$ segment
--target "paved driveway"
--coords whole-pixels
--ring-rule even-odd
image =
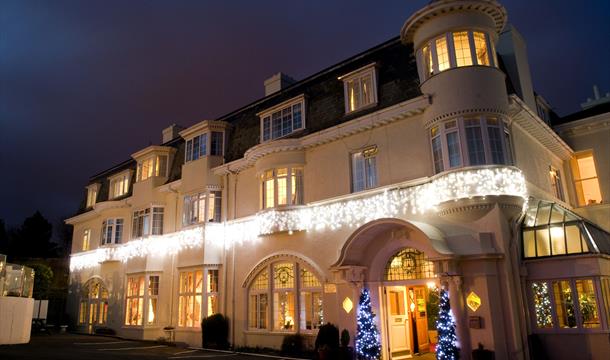
[[[39,335],[33,336],[29,344],[15,345],[0,345],[0,359],[5,360],[19,359],[64,360],[88,360],[109,359],[113,360],[142,359],[161,359],[166,360],[195,359],[258,360],[270,360],[270,358],[240,354],[203,351],[156,344],[151,342],[132,341],[106,337],[68,334],[55,334],[53,335]]]

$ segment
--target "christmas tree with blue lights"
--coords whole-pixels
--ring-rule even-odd
[[[451,311],[449,297],[448,293],[445,289],[441,289],[440,294],[439,314],[437,322],[438,340],[436,351],[436,358],[439,360],[455,360],[459,359],[459,355],[458,340],[456,334],[456,324]]]
[[[357,314],[357,332],[355,342],[355,348],[358,360],[376,360],[380,358],[381,348],[379,337],[379,333],[374,322],[375,315],[373,314],[370,301],[370,295],[368,289],[364,288],[363,289],[360,296]]]

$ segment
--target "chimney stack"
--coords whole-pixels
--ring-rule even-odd
[[[162,130],[162,143],[165,143],[170,141],[174,139],[179,136],[179,132],[184,129],[183,127],[175,124],[173,124],[168,127]]]
[[[269,78],[264,81],[265,93],[265,97],[279,91],[287,87],[296,82],[296,80],[285,74],[280,72],[275,74]]]

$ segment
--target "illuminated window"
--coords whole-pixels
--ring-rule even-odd
[[[210,316],[218,313],[218,287],[219,273],[218,269],[207,269],[206,294],[206,299],[207,307],[206,316]]]
[[[259,114],[261,121],[261,136],[262,142],[278,139],[291,134],[297,131],[305,128],[304,99],[301,95],[300,97],[288,101],[277,106],[269,111]]]
[[[127,194],[129,190],[129,185],[131,174],[130,172],[127,172],[110,179],[110,190],[109,188],[110,195],[110,199],[117,198]]]
[[[473,65],[471,51],[469,41],[468,32],[464,31],[462,32],[457,32],[453,33],[453,40],[455,52],[456,63],[458,67],[465,66]]]
[[[561,175],[559,170],[551,166],[549,168],[549,172],[551,187],[556,198],[560,199],[560,200],[564,201],[564,195],[563,188],[561,180]]]
[[[578,303],[582,321],[582,326],[585,328],[598,328],[601,326],[595,291],[592,279],[579,279],[575,280]]]
[[[138,276],[129,276],[127,282],[126,297],[125,320],[125,325],[143,325],[144,301],[144,287],[145,279],[143,275]]]
[[[577,327],[576,316],[572,288],[570,282],[566,280],[560,281],[552,281],[555,301],[555,308],[558,320],[558,326],[561,328],[573,328]]]
[[[179,276],[180,282],[179,282],[178,327],[200,327],[201,319],[203,288],[203,274],[202,270],[192,270],[190,271],[181,271]]]
[[[86,251],[90,250],[91,231],[90,229],[86,229],[83,231],[82,246],[82,251]]]
[[[303,204],[303,169],[299,167],[287,167],[267,170],[261,175],[261,204],[263,209],[272,208],[276,206],[295,205],[299,205]]]
[[[427,259],[424,253],[415,249],[409,248],[405,248],[397,253],[387,262],[384,275],[384,279],[387,281],[403,280],[422,279],[432,278],[436,277],[433,263]]]
[[[102,245],[115,244],[120,244],[122,239],[123,222],[124,222],[122,218],[111,218],[103,221],[101,235],[102,235],[101,242]]]
[[[159,291],[159,275],[152,275],[148,277],[148,286],[147,297],[146,301],[148,305],[147,306],[147,317],[146,324],[151,325],[156,324],[157,320],[157,310]]]
[[[476,61],[478,65],[484,65],[489,66],[490,64],[489,53],[485,34],[481,32],[473,32],[473,36],[475,48],[476,56]]]
[[[93,207],[93,206],[97,201],[97,196],[98,192],[99,184],[93,184],[87,187],[87,196],[86,207],[88,208]]]
[[[535,320],[537,328],[553,328],[553,321],[551,309],[552,306],[550,290],[547,282],[532,282],[531,286],[533,297],[534,306],[535,314]]]
[[[378,150],[377,146],[373,146],[356,153],[352,153],[351,158],[352,184],[352,192],[356,192],[377,187],[377,180],[376,157]]]
[[[424,78],[426,78],[433,74],[433,68],[432,53],[430,49],[429,45],[425,45],[422,49],[422,53],[424,65],[424,70],[425,74]]]
[[[108,291],[102,281],[98,278],[94,278],[84,283],[81,299],[79,303],[79,308],[78,323],[82,325],[87,325],[91,326],[96,325],[103,325],[107,323],[108,301]]]
[[[449,53],[448,49],[447,40],[445,36],[442,37],[435,40],[436,53],[438,62],[438,71],[441,72],[449,68],[450,66]]]
[[[138,162],[137,169],[137,175],[136,177],[137,181],[143,181],[154,176],[158,176],[163,177],[167,176],[167,171],[168,155],[158,155],[156,156],[149,157]]]
[[[267,315],[272,313],[272,329],[278,331],[296,331],[297,327],[303,331],[311,331],[319,328],[324,323],[323,310],[323,298],[322,283],[315,274],[299,263],[282,261],[264,267],[251,283],[249,291],[249,312],[248,319],[249,327],[253,329],[270,329],[267,325]],[[300,288],[297,294],[297,283]],[[272,299],[271,304],[267,299]]]
[[[220,191],[211,191],[207,193],[201,193],[185,196],[183,204],[183,225],[185,226],[200,223],[205,221],[212,222],[221,222],[221,201],[222,199]]]
[[[133,215],[132,232],[132,238],[143,237],[153,235],[163,235],[164,207],[153,206],[155,207],[134,211]],[[151,217],[151,212],[152,214],[152,220]]]
[[[598,180],[594,158],[592,152],[585,152],[576,155],[576,159],[572,162],[572,166],[574,177],[574,182],[579,203],[580,206],[594,205],[602,203],[602,199]]]
[[[377,103],[376,84],[376,71],[374,65],[370,65],[338,78],[344,82],[345,100],[345,111],[348,113],[356,111]]]

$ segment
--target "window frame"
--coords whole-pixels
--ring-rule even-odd
[[[175,291],[177,295],[176,312],[175,312],[177,328],[184,329],[196,329],[201,326],[201,322],[205,317],[210,316],[208,312],[210,299],[216,297],[216,313],[221,313],[221,291],[220,293],[221,275],[220,266],[196,266],[198,267],[178,268],[178,279]],[[195,315],[197,311],[196,299],[199,295],[200,299],[199,319],[192,318],[193,324],[189,327],[187,315],[181,320],[181,298],[184,297],[187,305],[189,297],[193,297],[191,310]],[[193,279],[193,287],[182,292],[182,275],[192,273]],[[217,274],[215,291],[209,291],[210,281],[209,276],[210,272],[216,272]],[[201,291],[198,290],[196,273],[201,271]],[[183,319],[185,325],[179,325]]]
[[[83,251],[87,251],[91,250],[91,234],[92,236],[91,229],[89,228],[83,230],[82,241],[81,246],[81,250]]]
[[[309,265],[298,259],[287,257],[280,257],[255,268],[255,272],[245,290],[247,295],[246,315],[247,323],[247,330],[252,332],[269,333],[294,333],[313,334],[317,333],[318,328],[307,329],[302,327],[303,323],[301,317],[306,315],[300,314],[305,310],[303,301],[301,298],[301,290],[304,289],[311,292],[315,290],[320,292],[322,299],[322,323],[317,325],[319,326],[325,323],[324,318],[325,309],[324,304],[324,284],[323,277]],[[274,268],[276,264],[291,264],[294,272],[294,286],[286,289],[294,295],[294,300],[293,329],[280,329],[276,328],[275,307],[274,295],[285,289],[283,288],[276,288],[274,278],[275,277]],[[261,294],[265,294],[267,299],[266,320],[266,327],[262,328],[258,327],[260,323],[258,307],[254,310],[257,311],[256,318],[257,327],[252,327],[250,321],[251,317],[251,296],[256,295],[258,300]],[[305,269],[313,275],[320,285],[320,287],[304,287],[302,284],[302,269]],[[267,271],[267,287],[264,289],[252,289],[258,277],[263,271]]]
[[[151,236],[163,235],[164,229],[165,216],[164,205],[153,205],[148,207],[137,209],[132,212],[132,234],[132,239],[141,238],[145,238]],[[155,219],[155,215],[161,214],[161,225],[156,227],[159,233],[155,233],[155,220],[157,223],[159,218]],[[145,226],[145,219],[148,216],[148,231],[144,232]],[[141,224],[138,222],[141,217],[143,219]],[[157,210],[161,208],[161,212]],[[136,223],[136,218],[138,219]]]
[[[375,106],[378,104],[378,72],[376,63],[372,63],[342,76],[337,78],[343,82],[344,92],[344,105],[345,115],[349,115]],[[351,100],[349,92],[350,88],[350,82],[357,82],[359,89],[359,104],[360,105],[351,110]],[[362,88],[363,80],[369,76],[371,80],[371,86],[370,101],[365,104],[362,102],[363,96],[363,92]]]
[[[599,177],[598,168],[596,157],[593,150],[583,150],[585,151],[580,151],[574,154],[574,158],[572,159],[571,164],[573,179],[572,185],[575,192],[578,204],[578,207],[584,207],[605,204],[604,197],[602,193],[601,188],[599,182]],[[600,201],[595,203],[587,203],[584,195],[584,191],[579,191],[579,186],[578,184],[588,180],[596,180],[597,187],[600,197]],[[586,157],[591,157],[593,164],[595,172],[595,177],[581,178],[580,167],[578,160]]]
[[[280,166],[261,171],[259,175],[260,209],[263,210],[286,207],[304,205],[304,165],[288,165],[286,166]],[[286,204],[279,204],[279,184],[278,180],[285,178],[286,182],[285,190]],[[267,188],[266,186],[268,181],[272,181],[273,189],[273,204],[268,207],[267,198]],[[278,170],[286,169],[286,176],[278,176]],[[295,182],[294,191],[297,195],[296,199],[293,198],[293,182]],[[300,188],[296,187],[299,182],[300,178]],[[296,174],[300,172],[300,176]]]
[[[222,191],[209,189],[209,190],[188,194],[183,196],[182,217],[182,227],[187,227],[208,222],[213,222],[215,223],[222,222]],[[196,212],[195,218],[191,215],[195,212],[191,211],[195,208]],[[214,216],[210,217],[212,209],[214,212]],[[212,201],[214,201],[214,205],[212,206]]]
[[[119,244],[124,240],[123,232],[125,227],[125,223],[124,218],[120,217],[114,218],[107,218],[103,220],[102,225],[102,230],[100,236],[100,242],[101,246],[114,245]],[[109,240],[107,237],[109,227],[111,230],[111,237]],[[117,231],[118,226],[120,221],[120,231]],[[110,226],[109,221],[113,221]]]
[[[283,102],[261,112],[256,115],[259,117],[259,130],[260,142],[261,144],[288,137],[302,130],[306,129],[306,104],[304,95],[299,95],[299,96]],[[283,112],[289,108],[291,109],[291,120],[292,130],[285,134],[282,129],[283,121]],[[294,107],[300,104],[301,109],[300,118],[301,127],[294,127]],[[279,121],[280,132],[279,136],[274,137],[274,121]],[[266,129],[265,128],[265,120],[269,121],[268,131],[269,131],[268,137],[265,136]],[[273,118],[279,113],[279,118]]]
[[[96,183],[90,185],[86,187],[87,191],[86,200],[86,207],[84,208],[88,209],[92,208],[97,202],[97,200],[99,193],[100,184]]]
[[[352,152],[349,154],[350,174],[350,187],[351,193],[354,193],[373,189],[379,186],[379,174],[378,170],[377,157],[379,153],[379,149],[377,145],[369,146],[357,151]],[[363,171],[363,179],[364,187],[361,189],[357,189],[355,185],[356,171],[354,167],[354,156],[361,155]],[[371,158],[373,160],[375,175],[374,174],[375,184],[370,183],[370,168]],[[367,160],[369,164],[367,167]]]
[[[158,313],[162,274],[158,272],[139,272],[137,273],[128,273],[125,277],[125,290],[123,318],[123,327],[134,328],[156,327],[159,323],[159,311]],[[129,300],[141,299],[142,303],[141,316],[140,323],[132,324],[128,324],[127,317],[129,309],[128,304]],[[142,277],[142,289],[138,289],[138,294],[133,294],[129,295],[129,285],[130,279],[138,279]],[[156,300],[156,303],[154,313],[154,318],[152,322],[150,322],[150,300]],[[150,294],[151,278],[157,277],[156,294]]]
[[[169,154],[154,154],[142,158],[137,161],[136,174],[136,182],[142,182],[155,177],[167,177],[169,172],[169,165],[170,159]],[[150,161],[149,171],[146,172],[146,177],[144,177],[144,163]],[[161,158],[165,158],[164,162]],[[161,166],[160,164],[165,165]]]
[[[599,276],[583,276],[536,279],[531,279],[526,282],[526,290],[528,297],[527,301],[531,316],[529,320],[533,333],[606,333],[610,327],[608,315],[604,315],[606,303],[603,296],[602,281],[605,277]],[[591,280],[594,290],[597,314],[599,321],[599,327],[585,327],[583,321],[581,305],[579,299],[579,294],[576,285],[576,281]],[[557,311],[557,301],[554,289],[554,282],[567,281],[570,287],[570,291],[576,324],[574,328],[559,326],[559,319]],[[532,285],[534,283],[546,283],[549,290],[549,296],[551,304],[551,316],[552,326],[544,328],[538,328],[536,320],[536,315]],[[605,300],[610,301],[610,298]]]
[[[131,185],[131,181],[132,171],[126,171],[109,178],[109,198],[110,200],[122,197],[128,194]],[[117,184],[121,184],[122,183],[119,187],[120,191],[117,194]]]

